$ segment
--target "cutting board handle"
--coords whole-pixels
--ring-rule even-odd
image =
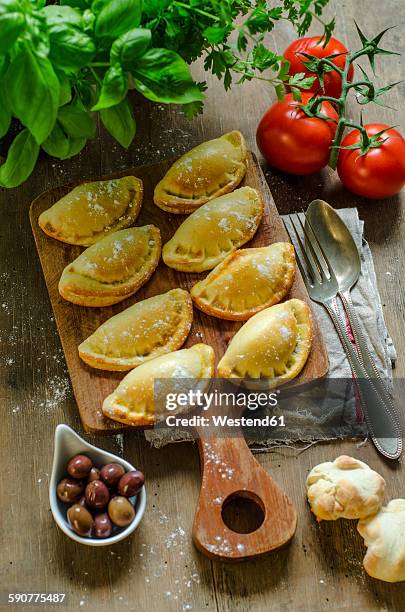
[[[241,561],[251,559],[281,548],[291,540],[296,528],[297,516],[295,508],[288,497],[256,460],[249,449],[241,432],[235,437],[206,437],[200,429],[199,446],[202,470],[202,481],[192,533],[194,543],[199,550],[208,557],[224,561]],[[223,520],[222,509],[229,501],[239,497],[247,497],[261,507],[264,517],[262,524],[252,533],[238,533],[229,528]]]

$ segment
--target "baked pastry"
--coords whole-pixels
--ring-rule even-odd
[[[385,487],[385,481],[380,475],[363,462],[349,456],[341,455],[332,462],[326,462],[318,465],[312,469],[307,478],[307,495],[312,511],[319,520],[336,520],[340,518],[353,519],[361,519],[376,513],[382,505]]]
[[[160,295],[154,296],[139,302],[110,318],[79,346],[79,354],[82,360],[91,366],[98,369],[123,371],[132,369],[147,361],[180,348],[187,337],[192,323],[193,315],[192,301],[187,291],[177,288]]]
[[[234,336],[218,365],[218,376],[222,378],[237,379],[237,383],[247,387],[266,388],[273,388],[281,385],[296,377],[304,366],[310,353],[313,331],[312,319],[309,307],[299,299],[293,299],[266,309],[249,319]],[[250,384],[253,379],[261,383],[256,385]]]
[[[143,185],[141,180],[133,176],[128,176],[121,178],[85,183],[77,186],[40,215],[38,222],[42,230],[50,236],[60,241],[75,245],[90,246],[110,233],[132,226],[138,216],[141,207],[143,194]]]
[[[210,200],[233,190],[242,180],[246,171],[246,148],[244,139],[240,131],[232,131],[218,138],[202,143],[181,156],[170,168],[155,188],[154,195],[154,201],[157,206],[166,211],[178,214],[183,214],[192,212],[202,205]]]
[[[59,283],[59,293],[65,299],[76,304],[84,306],[106,306],[120,302],[136,292],[151,276],[159,262],[161,250],[161,239],[159,229],[151,224],[119,231],[106,237],[84,251],[72,263],[68,264],[62,273]]]
[[[190,293],[196,306],[205,313],[224,319],[237,320],[246,320],[256,313],[277,303],[287,294],[293,282],[295,273],[295,259],[294,248],[291,243],[279,242],[266,247],[242,249],[231,254],[201,281],[193,286]]]
[[[191,272],[200,272],[212,269],[230,254],[247,242],[254,236],[263,215],[264,206],[260,195],[255,189],[246,186],[214,199],[202,206],[192,214],[182,223],[173,236],[163,247],[162,256],[165,263],[170,267],[180,271]]]
[[[365,570],[371,577],[388,582],[394,582],[405,581],[405,499],[394,499],[389,502],[387,506],[382,507],[377,514],[360,520],[357,527],[360,534],[365,539],[365,544],[368,549],[363,562]]]
[[[127,374],[112,394],[105,399],[102,409],[104,415],[114,420],[128,425],[139,426],[146,426],[151,425],[157,421],[161,415],[166,413],[165,402],[168,393],[186,393],[198,388],[202,391],[207,390],[214,372],[214,352],[211,346],[203,344],[197,344],[188,349],[184,349],[161,356],[141,365]]]

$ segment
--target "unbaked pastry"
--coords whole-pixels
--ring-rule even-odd
[[[192,301],[187,291],[177,288],[160,295],[154,296],[139,302],[110,318],[79,346],[79,354],[82,360],[91,366],[98,369],[123,371],[132,369],[147,361],[180,348],[187,337],[192,323],[193,315]]]
[[[161,250],[161,239],[159,229],[151,224],[119,231],[106,237],[87,249],[63,270],[59,283],[59,293],[65,300],[84,306],[106,306],[120,302],[136,292],[151,276],[159,262]]]
[[[39,216],[38,222],[42,230],[50,236],[60,241],[75,245],[89,246],[113,232],[131,226],[138,216],[141,206],[143,194],[142,180],[133,176],[127,176],[122,178],[94,182],[84,183],[76,187]]]
[[[313,331],[312,319],[309,307],[299,299],[293,299],[266,309],[249,319],[235,335],[232,339],[224,355],[218,365],[218,376],[224,378],[237,379],[237,384],[253,388],[249,381],[256,380],[261,383],[257,388],[272,388],[277,387],[296,377],[304,366],[310,353]]]
[[[376,513],[382,505],[385,487],[385,480],[365,463],[349,456],[341,455],[332,462],[326,462],[318,465],[312,469],[307,478],[307,494],[311,509],[318,521],[323,520],[336,520],[340,518],[353,519],[359,519],[367,517]]]
[[[156,185],[154,193],[154,201],[157,206],[164,210],[174,213],[183,214],[192,212],[202,205],[210,200],[233,190],[242,180],[246,171],[246,148],[244,139],[240,131],[232,131],[216,139],[204,142],[183,155],[171,166],[161,181]]]
[[[295,257],[293,244],[285,242],[278,242],[265,247],[242,249],[231,254],[201,281],[194,285],[191,291],[192,299],[197,307],[208,314],[224,319],[237,320],[246,320],[254,314],[279,302],[288,292],[293,282],[295,273]]]
[[[214,372],[214,352],[211,346],[203,344],[197,344],[188,349],[183,349],[156,358],[141,365],[127,374],[112,394],[105,399],[102,409],[105,416],[122,423],[135,426],[148,426],[156,422],[165,410],[165,400],[168,393],[186,393],[198,387],[202,392],[207,390]]]
[[[260,194],[253,188],[246,186],[214,199],[202,206],[192,214],[182,223],[173,236],[163,247],[162,256],[165,263],[170,267],[180,271],[191,272],[200,272],[212,269],[229,255],[251,239],[254,235],[262,218],[264,206]]]
[[[381,508],[377,514],[359,521],[358,526],[358,531],[363,538],[368,549],[363,562],[365,570],[371,577],[388,582],[394,582],[405,581],[405,499],[394,499],[389,502],[387,506]]]

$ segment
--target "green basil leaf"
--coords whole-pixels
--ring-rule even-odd
[[[100,96],[96,105],[91,109],[94,111],[109,108],[118,104],[126,97],[128,89],[128,78],[122,67],[118,64],[117,64],[110,67],[105,74],[102,85]]]
[[[108,109],[104,109],[100,111],[100,114],[103,124],[108,131],[123,147],[128,148],[134,138],[136,130],[136,125],[131,106],[130,105],[127,99],[125,99],[118,105]]]
[[[69,23],[80,27],[82,18],[80,12],[76,9],[70,6],[48,5],[41,11],[45,16],[48,26],[57,26],[64,23]]]
[[[74,138],[65,132],[61,124],[57,121],[51,133],[41,146],[47,154],[60,159],[67,159],[79,153],[83,148],[87,142],[87,138]]]
[[[17,0],[0,0],[0,54],[5,54],[15,42],[20,34],[24,31],[26,24],[24,13],[22,11],[21,6]]]
[[[94,138],[96,131],[96,126],[94,121],[88,112],[76,106],[70,105],[59,108],[57,119],[67,134],[74,138]]]
[[[96,49],[94,43],[88,35],[74,27],[68,24],[62,24],[59,26],[55,27],[50,30],[50,58],[54,64],[61,68],[68,70],[78,70],[89,63],[96,53]]]
[[[38,144],[42,143],[52,130],[55,123],[59,102],[60,88],[58,79],[48,58],[40,56],[27,48],[14,57],[5,76],[6,89],[12,112],[30,131],[35,138]]]
[[[83,79],[77,81],[75,85],[79,98],[81,102],[86,109],[93,107],[96,102],[97,98],[97,94],[95,86],[90,83],[87,80]]]
[[[87,2],[87,0],[60,0],[60,4],[63,5],[69,6],[83,10],[87,9],[91,3],[92,2]]]
[[[135,28],[121,35],[112,45],[110,55],[111,63],[120,63],[126,70],[130,70],[136,66],[135,62],[147,49],[150,45],[152,37],[151,30],[143,28]]]
[[[0,186],[10,188],[18,186],[25,181],[32,172],[37,160],[39,152],[39,147],[33,135],[26,129],[25,129],[17,135],[11,145],[5,162],[0,168]]]
[[[142,11],[142,0],[109,0],[101,10],[97,17],[95,27],[95,33],[98,38],[115,38],[132,28],[136,27],[140,24]]]
[[[71,84],[67,75],[62,72],[58,73],[58,77],[60,85],[59,106],[63,106],[71,101],[72,95]]]
[[[135,88],[147,98],[155,102],[185,104],[196,101],[200,101],[204,99],[204,95],[193,80],[188,65],[176,52],[165,49],[155,48],[148,51],[140,58],[136,67],[132,71],[134,79]]]
[[[2,138],[8,131],[11,121],[12,116],[10,107],[5,92],[4,84],[0,81],[0,138]]]

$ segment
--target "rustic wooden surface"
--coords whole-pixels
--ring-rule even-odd
[[[391,585],[368,578],[361,566],[365,549],[352,521],[315,524],[305,502],[305,477],[311,466],[345,452],[356,456],[380,471],[387,480],[386,499],[404,496],[404,468],[383,462],[369,443],[359,448],[351,441],[317,445],[301,453],[288,449],[259,456],[259,461],[294,501],[298,511],[298,529],[289,547],[267,558],[250,564],[226,565],[205,558],[193,548],[190,535],[200,483],[198,453],[193,444],[182,444],[159,450],[152,449],[141,439],[129,433],[111,439],[87,437],[114,452],[121,452],[147,473],[149,501],[148,510],[136,536],[111,549],[85,549],[68,540],[54,525],[49,509],[47,489],[55,424],[65,421],[81,432],[78,415],[72,397],[59,341],[29,225],[28,203],[43,190],[86,176],[96,176],[181,153],[198,142],[235,127],[243,131],[253,149],[256,123],[274,96],[262,82],[236,87],[226,96],[216,79],[210,79],[204,116],[189,124],[178,110],[137,100],[135,109],[138,125],[137,139],[128,152],[122,152],[107,135],[89,144],[81,155],[66,163],[43,158],[30,180],[19,189],[0,193],[1,270],[0,275],[1,392],[2,416],[0,455],[2,474],[0,485],[2,562],[1,567],[1,589],[56,591],[69,593],[69,610],[240,610],[404,610],[405,584]],[[399,353],[395,376],[405,378],[405,299],[403,273],[405,245],[404,196],[372,204],[345,191],[329,171],[309,178],[292,178],[270,170],[266,175],[280,212],[294,211],[315,197],[322,197],[335,206],[358,206],[375,259],[378,282],[387,323]],[[349,0],[331,3],[337,18],[337,34],[349,47],[357,43],[352,19],[356,19],[367,33],[376,33],[384,27],[404,23],[404,4],[399,0]],[[401,58],[381,58],[376,63],[385,83],[401,79]],[[372,106],[365,111],[365,120],[373,118],[403,127],[403,114]],[[271,38],[277,50],[282,51],[294,35],[288,24],[279,24]],[[387,34],[386,47],[404,51],[402,25]],[[387,103],[403,111],[403,83],[387,96]],[[196,77],[202,79],[202,69],[195,68]],[[358,106],[351,106],[357,119]]]
[[[63,269],[84,250],[78,247],[65,244],[47,237],[37,223],[39,215],[66,194],[74,185],[45,191],[35,200],[30,208],[30,219],[52,307],[60,337],[75,397],[84,429],[93,433],[112,433],[126,428],[103,416],[101,409],[104,399],[113,392],[125,373],[104,371],[91,368],[79,358],[77,347],[106,320],[137,302],[178,287],[190,290],[193,285],[204,277],[200,274],[179,272],[166,266],[162,260],[149,281],[133,296],[115,306],[99,308],[85,308],[67,302],[59,294],[58,285]],[[153,204],[153,188],[172,164],[168,161],[156,164],[128,169],[111,177],[116,178],[126,173],[143,179],[144,199],[140,214],[136,222],[137,226],[152,224],[160,228],[163,245],[169,240],[185,218],[181,215],[170,215],[162,211]],[[249,153],[247,173],[240,186],[248,185],[257,189],[262,196],[265,206],[263,219],[254,237],[246,246],[251,247],[266,246],[271,243],[289,240],[262,172],[255,156]],[[194,307],[193,323],[184,347],[189,347],[203,341],[214,348],[217,363],[223,355],[229,342],[243,322],[226,321],[207,315]],[[306,378],[312,380],[324,377],[328,369],[328,358],[323,339],[315,324],[314,339],[311,354],[298,380]],[[295,297],[305,300],[311,306],[311,302],[298,269],[287,299]]]

